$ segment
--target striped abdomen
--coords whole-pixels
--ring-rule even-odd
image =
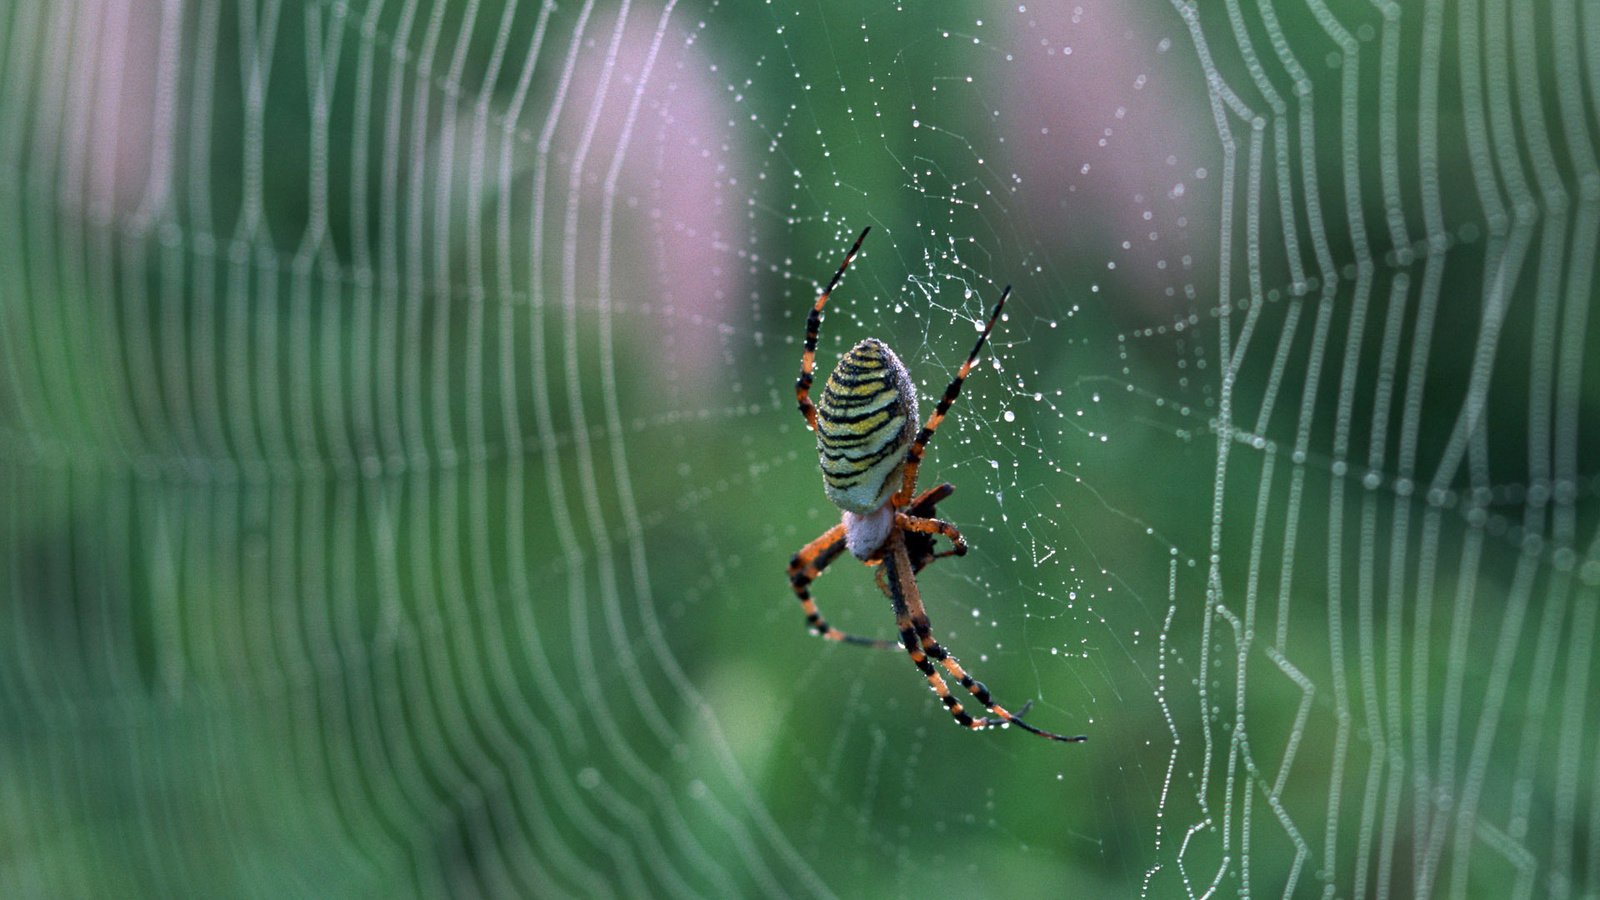
[[[915,435],[918,416],[916,390],[904,366],[888,346],[876,339],[866,339],[857,344],[842,358],[829,377],[818,403],[818,449],[828,498],[843,510],[862,515],[878,510],[899,486],[899,477],[907,450]]]

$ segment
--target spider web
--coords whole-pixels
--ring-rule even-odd
[[[281,2],[0,4],[0,584],[0,892],[7,896],[962,894],[1572,896],[1600,886],[1600,718],[1590,707],[1600,581],[1592,265],[1600,242],[1600,15],[1584,4],[1023,4],[985,9],[874,4]],[[936,634],[1004,703],[1044,729],[1091,736],[1081,747],[956,729],[905,658],[812,639],[782,576],[789,554],[834,522],[791,391],[807,309],[857,231],[875,229],[826,313],[818,366],[869,334],[892,344],[930,400],[944,388],[1004,284],[1015,285],[1006,316],[923,465],[923,483],[957,485],[942,507],[974,549],[919,576]],[[891,636],[892,618],[868,571],[843,561],[813,586],[828,620],[858,634]]]

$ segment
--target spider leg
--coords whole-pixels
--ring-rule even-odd
[[[914,517],[925,518],[935,518],[935,507],[938,503],[942,502],[954,493],[956,487],[952,484],[947,482],[926,490],[919,494],[912,500],[906,513]]]
[[[939,559],[951,556],[962,555],[963,550],[953,549],[935,552],[933,535],[912,532],[906,535],[907,550],[912,563],[913,573],[919,572]],[[936,505],[951,495],[955,489],[950,483],[944,483],[918,494],[905,513],[914,518],[931,519],[936,517]],[[880,576],[879,585],[884,593],[889,594]]]
[[[933,412],[907,451],[902,487],[893,497],[896,508],[904,507],[909,501],[915,489],[917,474],[927,444],[959,395],[962,385],[974,366],[989,335],[995,326],[1010,292],[1009,284],[1004,290],[973,349],[946,390]]]
[[[933,518],[920,518],[898,512],[895,517],[896,527],[908,532],[927,535],[940,534],[950,539],[954,548],[947,553],[964,556],[968,549],[965,539],[955,527],[946,521]],[[932,554],[936,557],[940,554]]]
[[[888,580],[902,642],[908,653],[960,725],[974,729],[987,728],[1009,723],[1035,735],[1062,742],[1079,742],[1087,740],[1085,736],[1062,736],[1034,727],[996,703],[983,683],[974,679],[932,636],[931,627],[916,584],[902,534],[897,531],[891,536],[890,552],[885,556],[884,567],[890,569]],[[929,659],[937,661],[956,681],[998,718],[975,719],[964,711]]]
[[[826,288],[816,300],[807,320],[806,333],[799,377],[796,382],[796,395],[799,409],[812,431],[817,430],[817,412],[808,394],[814,377],[815,354],[820,330],[822,310],[870,230],[868,225],[860,234]]]
[[[932,552],[931,549],[918,555],[914,554],[910,556],[914,573],[919,573],[938,560],[949,557],[963,555],[954,549],[936,552]],[[888,591],[886,586],[880,577],[879,586],[887,596]],[[931,548],[931,539],[927,540]],[[908,554],[912,551],[908,545]]]
[[[867,638],[845,633],[834,628],[825,621],[809,591],[809,586],[845,549],[844,527],[842,523],[830,529],[804,547],[792,557],[788,571],[791,585],[804,610],[809,628],[816,634],[835,641],[887,649],[895,646],[891,641]]]
[[[908,571],[909,559],[896,565],[892,556],[886,558],[878,574],[879,585],[891,599],[903,646],[914,664],[959,725],[974,730],[980,730],[1000,724],[999,720],[975,719],[964,709],[923,650],[917,638],[914,622],[904,597],[907,592],[900,583],[902,572]],[[897,545],[895,554],[904,555],[904,547],[897,535],[894,539]],[[913,586],[909,590],[915,591],[914,583],[908,575],[903,578]],[[885,573],[892,573],[893,579],[886,583]]]
[[[919,573],[938,559],[958,555],[954,549],[935,553],[930,550],[919,556],[913,554],[908,542],[908,557],[911,562],[913,574]],[[888,569],[881,565],[882,560],[869,561],[867,565],[876,567],[875,581],[880,592],[893,601],[894,595],[888,585],[886,577]],[[925,539],[931,548],[931,539],[918,535],[913,536]]]
[[[919,572],[938,559],[962,555],[959,551],[953,549],[934,553],[918,563],[913,569]]]

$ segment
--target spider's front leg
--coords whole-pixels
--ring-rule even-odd
[[[937,533],[921,533],[912,531],[905,534],[906,547],[912,566],[913,573],[919,573],[929,565],[941,558],[964,555],[965,546],[940,551],[936,550],[935,537]],[[951,483],[944,483],[920,493],[903,512],[913,519],[937,519],[936,505],[950,496],[956,490]],[[887,588],[880,578],[880,587],[887,597]]]
[[[897,512],[895,523],[898,529],[920,535],[930,535],[937,534],[945,536],[951,541],[953,546],[950,552],[957,556],[965,555],[968,548],[965,539],[955,527],[948,522],[934,518],[924,518]],[[935,557],[943,554],[934,554]]]
[[[1063,736],[1034,727],[998,704],[983,683],[975,679],[934,639],[906,549],[903,533],[897,530],[891,536],[883,564],[904,648],[957,722],[964,727],[979,730],[1009,723],[1038,736],[1062,742],[1079,742],[1087,740],[1084,736]],[[998,718],[974,718],[966,712],[930,660],[935,660],[964,688]]]
[[[809,591],[809,586],[845,549],[845,527],[842,523],[831,528],[792,556],[788,571],[791,585],[805,612],[807,624],[814,634],[836,641],[885,649],[894,648],[895,644],[891,641],[867,638],[846,633],[834,628],[825,621]]]
[[[953,484],[943,483],[918,495],[905,512],[896,514],[896,526],[904,531],[903,538],[912,573],[919,573],[938,559],[966,554],[968,547],[960,533],[949,523],[936,518],[936,506],[955,491]],[[892,600],[893,596],[886,579],[887,567],[880,565],[888,550],[887,544],[880,558],[870,561],[869,565],[877,566],[875,578],[879,591]],[[935,536],[941,534],[950,537],[954,546],[950,550],[936,551]]]

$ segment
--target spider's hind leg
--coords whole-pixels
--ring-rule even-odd
[[[907,450],[901,489],[893,496],[897,507],[909,505],[916,484],[919,467],[927,445],[958,397],[964,382],[976,364],[983,347],[998,321],[1011,289],[1009,284],[1002,293],[968,357],[946,389],[934,411]]]
[[[822,311],[832,292],[836,288],[870,230],[868,225],[860,234],[823,292],[818,296],[808,316],[800,372],[795,385],[798,408],[811,431],[817,431],[817,411],[809,395],[814,379],[815,356],[821,323]]]

